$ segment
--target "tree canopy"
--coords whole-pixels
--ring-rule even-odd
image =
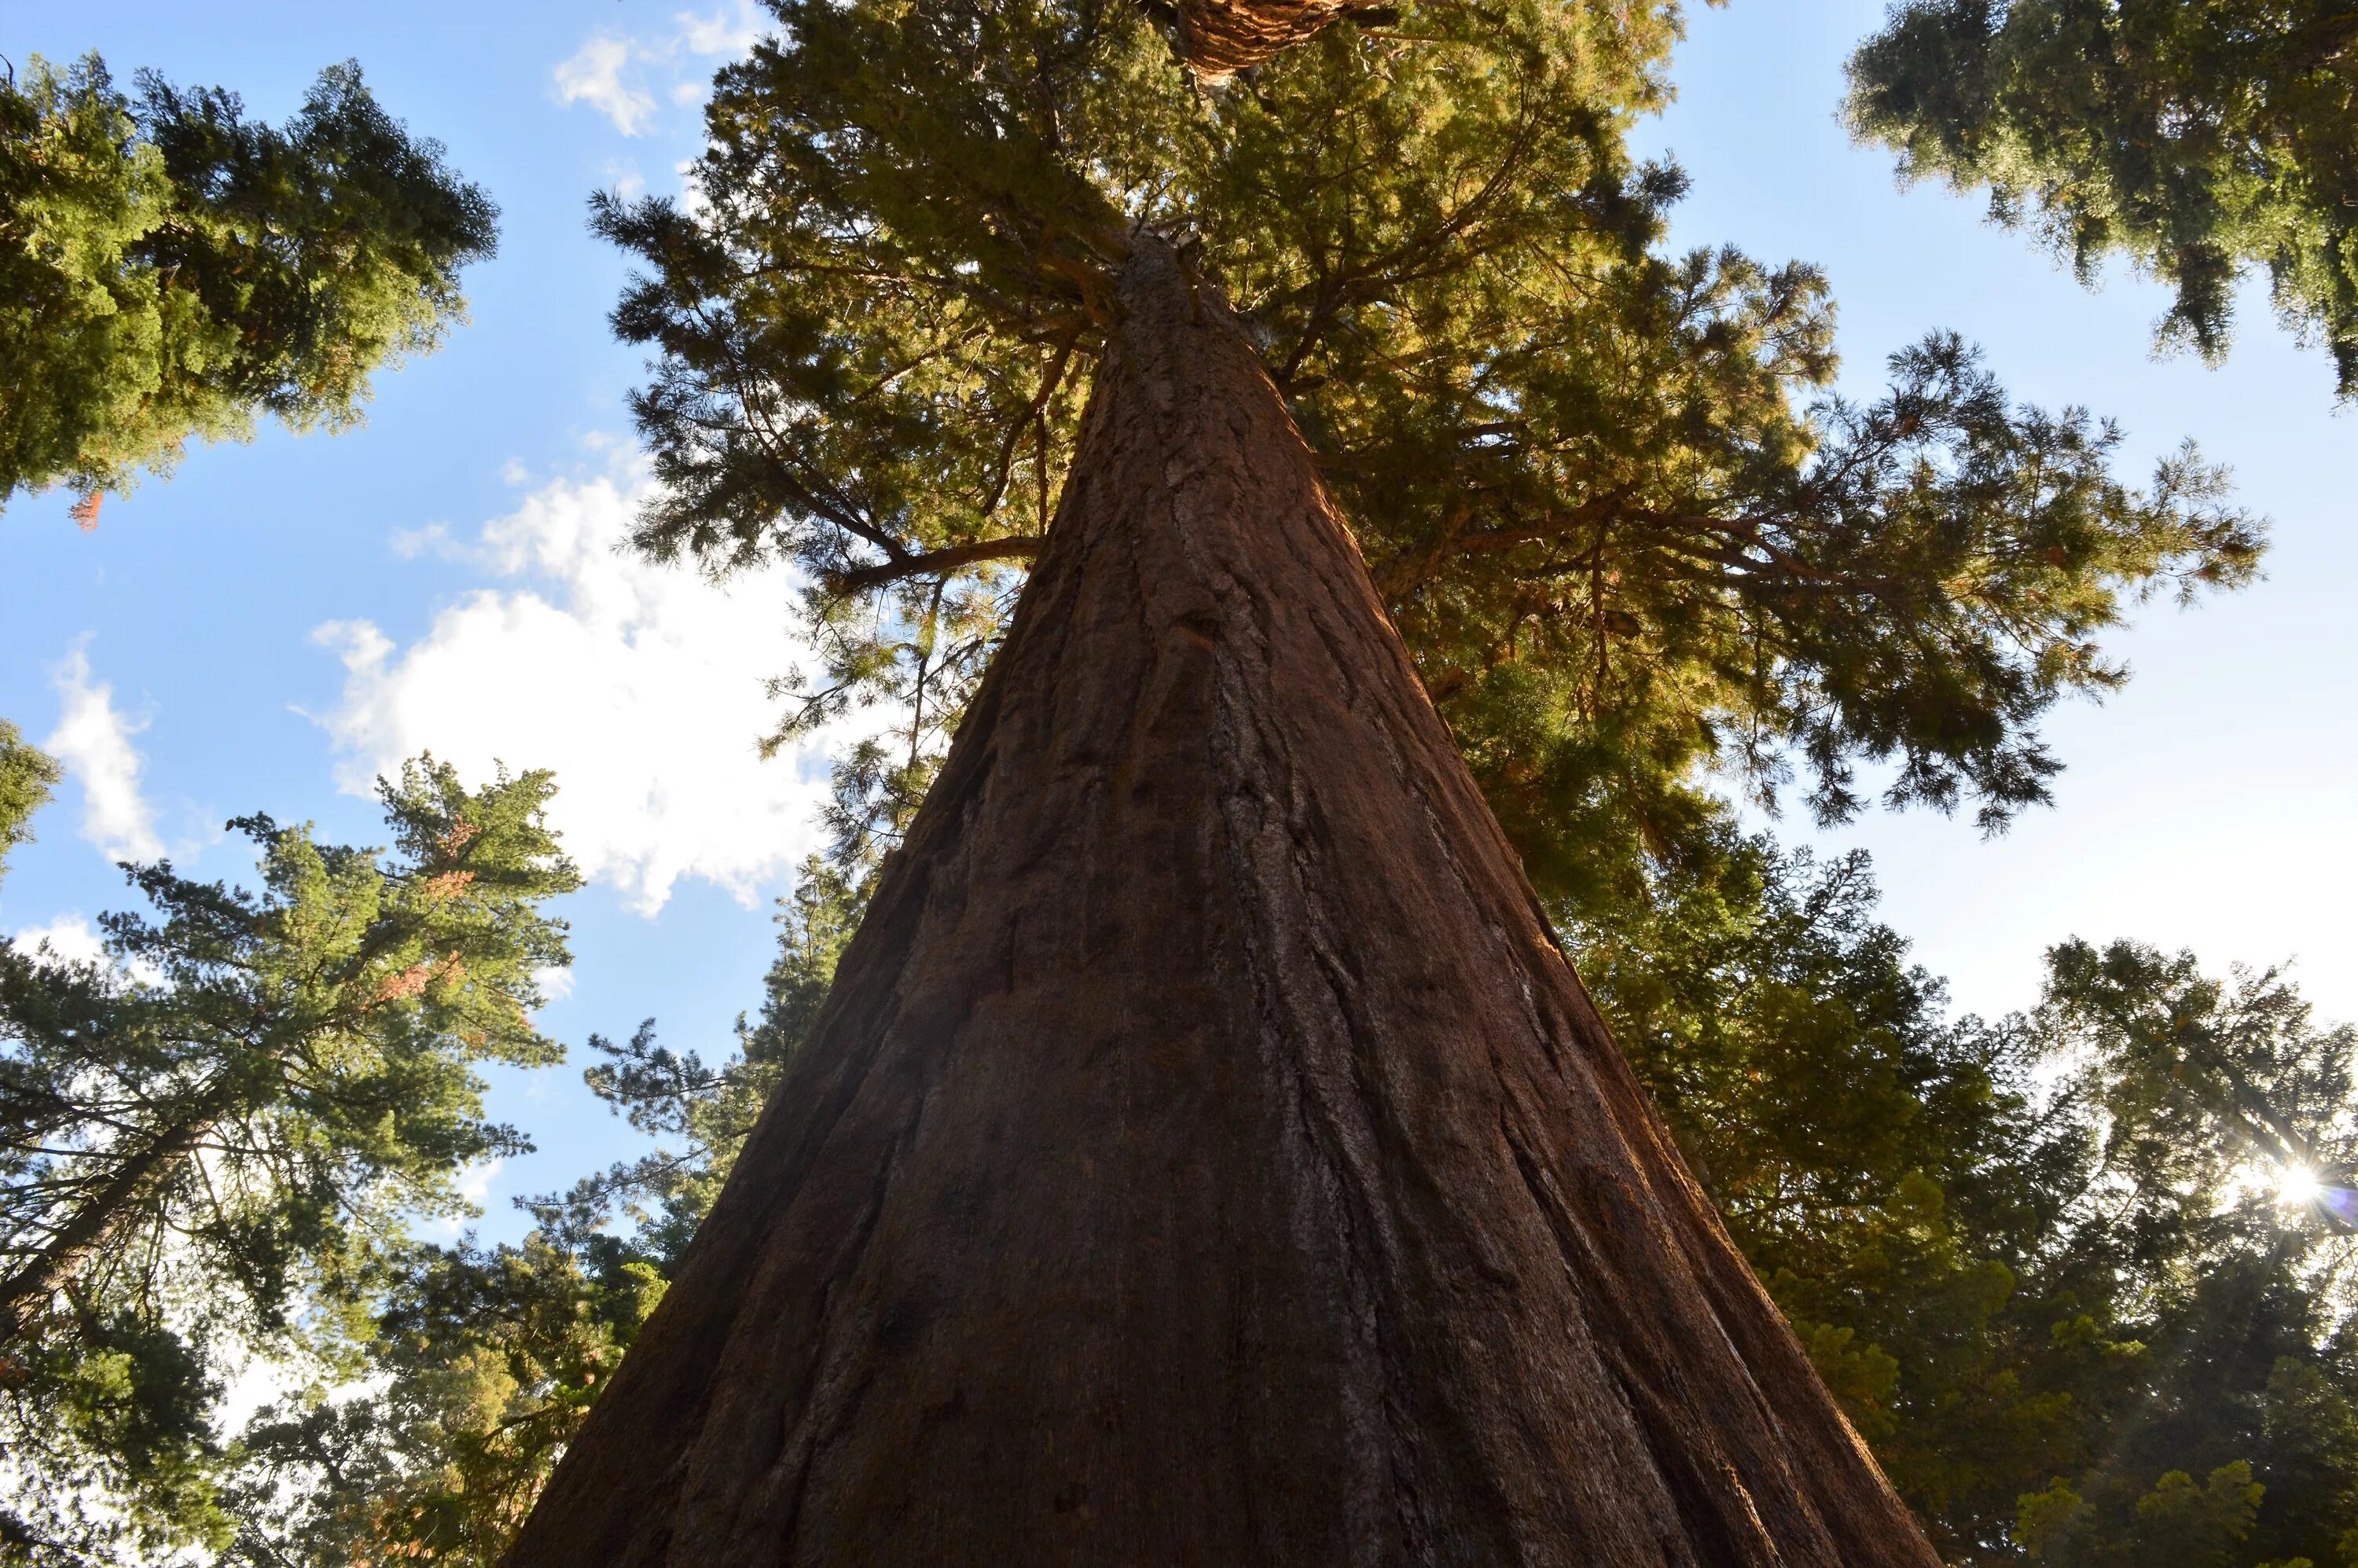
[[[530,1147],[520,1132],[482,1119],[480,1064],[549,1064],[563,1053],[532,1025],[541,971],[567,962],[563,926],[538,907],[579,882],[545,827],[547,775],[530,773],[471,792],[429,758],[381,786],[394,850],[325,845],[259,815],[231,823],[260,849],[260,891],[181,879],[166,861],[126,870],[157,916],[104,915],[107,961],[78,961],[0,940],[0,1438],[12,1459],[0,1503],[0,1539],[64,1559],[110,1541],[154,1552],[192,1540],[223,1545],[233,1527],[216,1494],[211,1406],[242,1352],[297,1354],[380,1287],[415,1216],[463,1211],[453,1180],[470,1162]]]
[[[246,439],[264,415],[301,431],[355,424],[375,371],[433,348],[463,310],[459,272],[494,251],[496,208],[448,167],[438,143],[412,136],[375,102],[352,62],[324,70],[299,112],[283,127],[248,120],[237,94],[220,88],[178,89],[143,71],[135,98],[120,92],[95,54],[65,70],[36,59],[23,77],[0,83],[0,375],[12,390],[0,409],[0,501],[64,484],[83,497],[78,514],[94,520],[97,495],[128,488],[142,470],[168,471],[190,440]]]
[[[2358,1030],[2320,1024],[2279,973],[2207,974],[2192,955],[2071,940],[2050,948],[2041,1001],[1997,1022],[1950,1015],[1938,979],[1906,963],[1906,944],[1873,918],[1874,887],[1863,855],[1817,864],[1758,839],[1729,839],[1710,872],[1670,871],[1646,902],[1571,927],[1582,971],[1747,1254],[1947,1562],[2217,1565],[2348,1562],[2358,1544],[2358,1465],[2347,1437],[2358,1414],[2358,1346],[2349,1330]]]
[[[1378,34],[1340,18],[1218,94],[1199,93],[1150,20],[1122,4],[871,4],[779,5],[780,34],[719,76],[694,203],[600,198],[594,221],[645,269],[613,317],[619,333],[658,351],[635,409],[664,488],[638,533],[644,549],[719,569],[777,556],[810,570],[831,665],[789,717],[816,718],[884,688],[904,693],[944,609],[960,619],[959,650],[987,646],[1012,563],[1036,553],[1103,339],[1108,278],[1136,223],[1184,237],[1195,266],[1240,312],[1337,496],[1424,676],[1543,891],[1594,888],[1599,844],[1674,846],[1701,830],[1697,770],[1719,766],[1768,798],[1794,773],[1823,819],[1858,809],[1862,763],[1888,764],[1888,798],[1973,809],[1991,827],[2040,798],[2055,767],[2037,722],[2059,697],[2118,683],[2099,640],[2142,597],[2246,581],[2262,534],[2190,447],[2136,489],[2114,472],[2120,433],[2091,414],[2017,406],[1967,345],[1938,332],[1894,361],[1889,392],[1862,406],[1823,393],[1834,365],[1824,281],[1804,265],[1767,267],[1732,252],[1661,254],[1662,210],[1683,188],[1676,169],[1632,163],[1622,138],[1632,115],[1660,104],[1674,10],[1545,4],[1407,7]],[[933,712],[954,712],[970,657],[931,693]]]
[[[1857,134],[1892,146],[1908,178],[1939,178],[1959,190],[1986,188],[1993,219],[2034,232],[2090,282],[2108,257],[2122,256],[2173,290],[2174,303],[2157,329],[2159,346],[2192,350],[2214,362],[2229,347],[2236,284],[2252,269],[2265,270],[2278,317],[2332,359],[2340,397],[2358,397],[2358,14],[2341,0],[2234,0],[2186,5],[2168,0],[1907,0],[1851,59],[1848,117]]]

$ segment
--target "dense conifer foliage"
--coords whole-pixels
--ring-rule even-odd
[[[1952,1563],[2342,1563],[2358,1535],[2358,1473],[2346,1443],[2358,1396],[2349,1329],[2355,1033],[2318,1024],[2281,975],[2206,976],[2190,955],[2068,941],[2052,949],[2041,1003],[1996,1022],[1949,1016],[1936,979],[1906,965],[1904,943],[1872,918],[1873,889],[1861,857],[1819,865],[1731,837],[1711,871],[1664,873],[1648,903],[1573,926],[1583,970],[1740,1242],[1892,1478]]]
[[[244,439],[264,415],[298,430],[354,424],[375,370],[433,348],[462,311],[459,271],[493,251],[495,208],[448,168],[438,144],[412,136],[376,103],[352,63],[323,71],[300,112],[282,127],[249,121],[236,94],[219,88],[183,90],[142,72],[135,99],[117,89],[95,55],[66,70],[38,60],[0,86],[0,378],[11,391],[0,406],[0,500],[64,483],[83,498],[76,515],[91,523],[101,493],[128,488],[142,470],[168,470],[189,440]]]
[[[31,839],[30,818],[47,801],[62,773],[55,760],[24,741],[16,726],[0,719],[0,879],[5,876],[8,851]]]
[[[2332,358],[2340,396],[2358,396],[2358,13],[2340,0],[1908,0],[1853,58],[1848,117],[1858,134],[1892,146],[1908,178],[1938,178],[1961,189],[1985,188],[1994,219],[2034,232],[2092,282],[2107,258],[2121,255],[2175,291],[2158,341],[2214,361],[2227,350],[2236,283],[2251,269],[2265,269],[2279,317]]]
[[[2116,683],[2098,639],[2140,597],[2244,581],[2260,535],[2190,448],[2136,489],[2114,471],[2118,432],[2089,413],[2017,406],[1968,346],[1937,333],[1895,361],[1887,394],[1855,406],[1820,392],[1833,367],[1824,281],[1808,267],[1654,248],[1678,172],[1629,161],[1622,130],[1660,100],[1673,11],[1535,4],[1409,8],[1378,38],[1341,19],[1214,97],[1193,92],[1160,36],[1128,5],[781,5],[781,34],[720,78],[696,203],[600,201],[597,224],[645,265],[614,323],[660,352],[636,409],[666,488],[639,535],[645,549],[718,568],[778,554],[811,569],[835,654],[798,716],[911,677],[911,627],[956,606],[970,645],[1005,568],[1034,553],[1065,463],[1129,224],[1172,232],[1244,317],[1336,494],[1425,678],[1541,888],[1565,892],[1597,879],[1596,844],[1673,843],[1704,815],[1690,787],[1698,766],[1722,765],[1770,796],[1793,774],[1821,817],[1856,810],[1860,761],[1890,762],[1889,797],[1973,809],[1993,826],[2042,795],[2054,767],[2037,721],[2057,697]],[[957,679],[928,699],[954,710]]]
[[[420,762],[381,787],[393,849],[317,844],[308,831],[256,816],[232,823],[259,848],[259,890],[184,880],[166,862],[127,868],[134,886],[157,914],[103,916],[108,958],[93,963],[0,942],[0,1446],[9,1456],[0,1534],[24,1560],[68,1562],[109,1542],[130,1554],[228,1537],[210,1409],[243,1351],[296,1351],[380,1288],[411,1217],[463,1208],[452,1182],[470,1162],[530,1146],[519,1132],[482,1119],[480,1064],[547,1064],[562,1052],[531,1025],[539,970],[566,962],[562,926],[538,907],[579,881],[545,827],[547,775],[531,773],[468,792],[447,765]]]

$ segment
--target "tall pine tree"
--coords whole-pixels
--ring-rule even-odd
[[[579,883],[546,827],[546,774],[503,777],[475,792],[427,759],[381,785],[394,850],[329,845],[260,816],[233,822],[260,849],[260,891],[192,882],[163,862],[127,870],[157,917],[106,915],[107,961],[77,961],[0,939],[0,1536],[9,1563],[88,1563],[108,1550],[149,1562],[192,1543],[223,1545],[234,1528],[218,1496],[225,1459],[211,1423],[222,1384],[245,1353],[294,1353],[378,1292],[409,1216],[464,1208],[453,1183],[469,1162],[530,1147],[516,1131],[482,1119],[481,1064],[546,1065],[562,1053],[530,1022],[541,970],[566,962],[562,926],[539,906]]]

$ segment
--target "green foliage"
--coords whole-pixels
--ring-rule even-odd
[[[384,1286],[357,1347],[373,1392],[339,1399],[317,1388],[265,1411],[243,1438],[245,1471],[232,1505],[242,1528],[233,1559],[265,1568],[297,1563],[329,1568],[395,1560],[492,1568],[622,1354],[655,1303],[787,1061],[809,1035],[865,895],[839,869],[814,859],[780,914],[781,944],[757,1021],[739,1023],[739,1048],[717,1066],[658,1045],[650,1021],[624,1045],[592,1037],[604,1058],[585,1074],[593,1092],[661,1145],[654,1152],[530,1205],[539,1223],[521,1247],[423,1249]]]
[[[297,1562],[318,1568],[399,1561],[492,1565],[530,1509],[556,1460],[663,1291],[664,1276],[623,1242],[602,1236],[569,1249],[537,1233],[518,1247],[424,1249],[390,1285],[366,1349],[373,1390],[356,1395],[313,1389],[265,1411],[242,1437],[243,1476],[231,1495],[241,1530],[229,1560],[267,1568]]]
[[[378,368],[432,349],[463,311],[457,274],[494,249],[496,209],[445,166],[438,144],[413,138],[374,102],[352,62],[324,70],[301,110],[284,128],[247,122],[237,96],[220,89],[178,90],[143,72],[136,101],[117,91],[95,54],[62,71],[36,58],[22,81],[0,84],[0,374],[11,395],[0,407],[0,500],[64,483],[87,497],[130,487],[140,470],[168,470],[190,440],[245,439],[265,413],[298,430],[350,427]]]
[[[2123,942],[2101,950],[2074,940],[2051,950],[2048,1010],[2057,1024],[2090,1049],[2110,1119],[2106,1140],[2107,1160],[2143,1190],[2211,1193],[2227,1184],[2234,1171],[2256,1162],[2271,1172],[2300,1170],[2320,1176],[2358,1172],[2358,1127],[2350,1120],[2358,1101],[2358,1028],[2317,1029],[2307,1003],[2273,971],[2222,982],[2203,976],[2192,954],[2169,955]]]
[[[2122,942],[2101,949],[2073,941],[2052,949],[2047,1002],[2025,1025],[2078,1069],[2073,1088],[2088,1106],[2092,1162],[2070,1238],[2090,1295],[2104,1282],[2123,1336],[2143,1342],[2136,1379],[2083,1394],[2103,1435],[2087,1443],[2088,1466],[2067,1480],[2085,1516],[2042,1550],[2042,1560],[2066,1563],[2344,1562],[2342,1541],[2358,1525],[2358,1349],[2348,1325],[2358,1162],[2358,1030],[2319,1027],[2296,992],[2273,972],[2206,978],[2192,958]],[[2316,1178],[2315,1200],[2287,1204],[2280,1184],[2294,1171]]]
[[[2118,1352],[2103,1334],[2052,1334],[2079,1309],[2049,1282],[2068,1211],[2088,1163],[2080,1128],[2032,1093],[2033,1040],[1947,1019],[1940,982],[1906,962],[1906,944],[1873,919],[1874,888],[1863,854],[1818,864],[1720,824],[1712,857],[1659,872],[1646,900],[1567,924],[1576,966],[1742,1248],[1886,1470],[1952,1561],[2012,1519],[2017,1498],[2076,1463],[2085,1419],[2071,1391],[2088,1372],[2112,1374]]]
[[[2105,257],[2120,254],[2175,291],[2158,341],[2217,360],[2228,346],[2234,285],[2249,268],[2266,268],[2279,317],[2333,356],[2340,396],[2358,396],[2358,14],[2342,0],[1906,0],[1853,58],[1847,114],[1855,132],[1893,146],[1907,176],[1987,189],[1994,219],[2035,232],[2088,279]]]
[[[1641,874],[1615,847],[1674,853],[1710,819],[1697,770],[1724,767],[1768,799],[1798,770],[1822,818],[1859,809],[1858,763],[1889,763],[1891,800],[1975,808],[1989,826],[2043,795],[2054,767],[2036,727],[2055,699],[2120,681],[2097,643],[2145,595],[2242,583],[2255,568],[2260,533],[2190,449],[2136,490],[2114,474],[2119,433],[2084,413],[2015,406],[1963,344],[1939,334],[1895,360],[1889,394],[1860,407],[1822,395],[1834,366],[1823,281],[1808,267],[1654,249],[1682,175],[1629,160],[1625,128],[1663,98],[1659,65],[1679,25],[1671,6],[1411,5],[1378,38],[1340,21],[1218,96],[1198,93],[1136,9],[1095,0],[785,1],[780,36],[719,75],[694,204],[600,199],[594,222],[644,266],[613,317],[619,333],[658,352],[635,409],[665,489],[638,532],[644,549],[722,569],[775,555],[812,571],[829,668],[791,714],[790,730],[883,692],[906,699],[928,620],[952,606],[960,650],[988,649],[1010,568],[1039,546],[1109,321],[1109,280],[1136,223],[1174,233],[1239,311],[1337,493],[1429,686],[1542,888],[1594,899]],[[878,754],[844,784],[910,795],[906,760]],[[954,660],[929,708],[955,713],[979,656]]]
[[[1905,945],[1872,918],[1873,889],[1859,856],[1819,866],[1719,827],[1713,856],[1657,872],[1645,900],[1567,925],[1581,970],[1742,1247],[1857,1426],[1952,1563],[2341,1564],[2358,1533],[2358,1337],[2349,1330],[2358,1031],[2321,1027],[2277,975],[2205,978],[2193,959],[2129,945],[2057,946],[2042,1006],[1994,1025],[1944,1017],[1938,983],[1905,964]],[[2323,1183],[2313,1206],[2280,1202],[2280,1175],[2294,1155]]]
[[[259,846],[261,891],[185,881],[166,863],[131,868],[130,878],[157,914],[104,915],[109,963],[75,963],[0,943],[0,1445],[12,1456],[5,1530],[66,1561],[108,1543],[150,1551],[226,1530],[205,1477],[222,1462],[209,1419],[222,1378],[242,1352],[288,1353],[339,1328],[404,1253],[408,1218],[466,1209],[452,1180],[470,1162],[530,1147],[516,1130],[482,1120],[479,1064],[545,1065],[562,1056],[527,1016],[541,999],[535,972],[567,962],[563,926],[539,906],[579,884],[542,818],[553,784],[537,772],[468,792],[449,767],[426,759],[381,786],[393,851],[330,846],[258,816],[232,823]]]
[[[0,719],[0,878],[5,878],[8,853],[16,847],[32,840],[29,819],[49,801],[63,773],[56,761],[23,740],[16,725]]]

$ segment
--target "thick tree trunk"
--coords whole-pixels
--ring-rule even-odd
[[[1215,83],[1260,64],[1287,48],[1304,40],[1347,14],[1383,9],[1388,0],[1164,0],[1175,18],[1180,56],[1199,79]]]
[[[1581,989],[1389,623],[1280,399],[1225,311],[1148,235],[1120,279],[1121,311],[1061,508],[1003,649],[842,965],[824,1018],[762,1119],[674,1285],[558,1470],[509,1561],[516,1568],[1001,1564],[1936,1564],[1687,1173]]]

